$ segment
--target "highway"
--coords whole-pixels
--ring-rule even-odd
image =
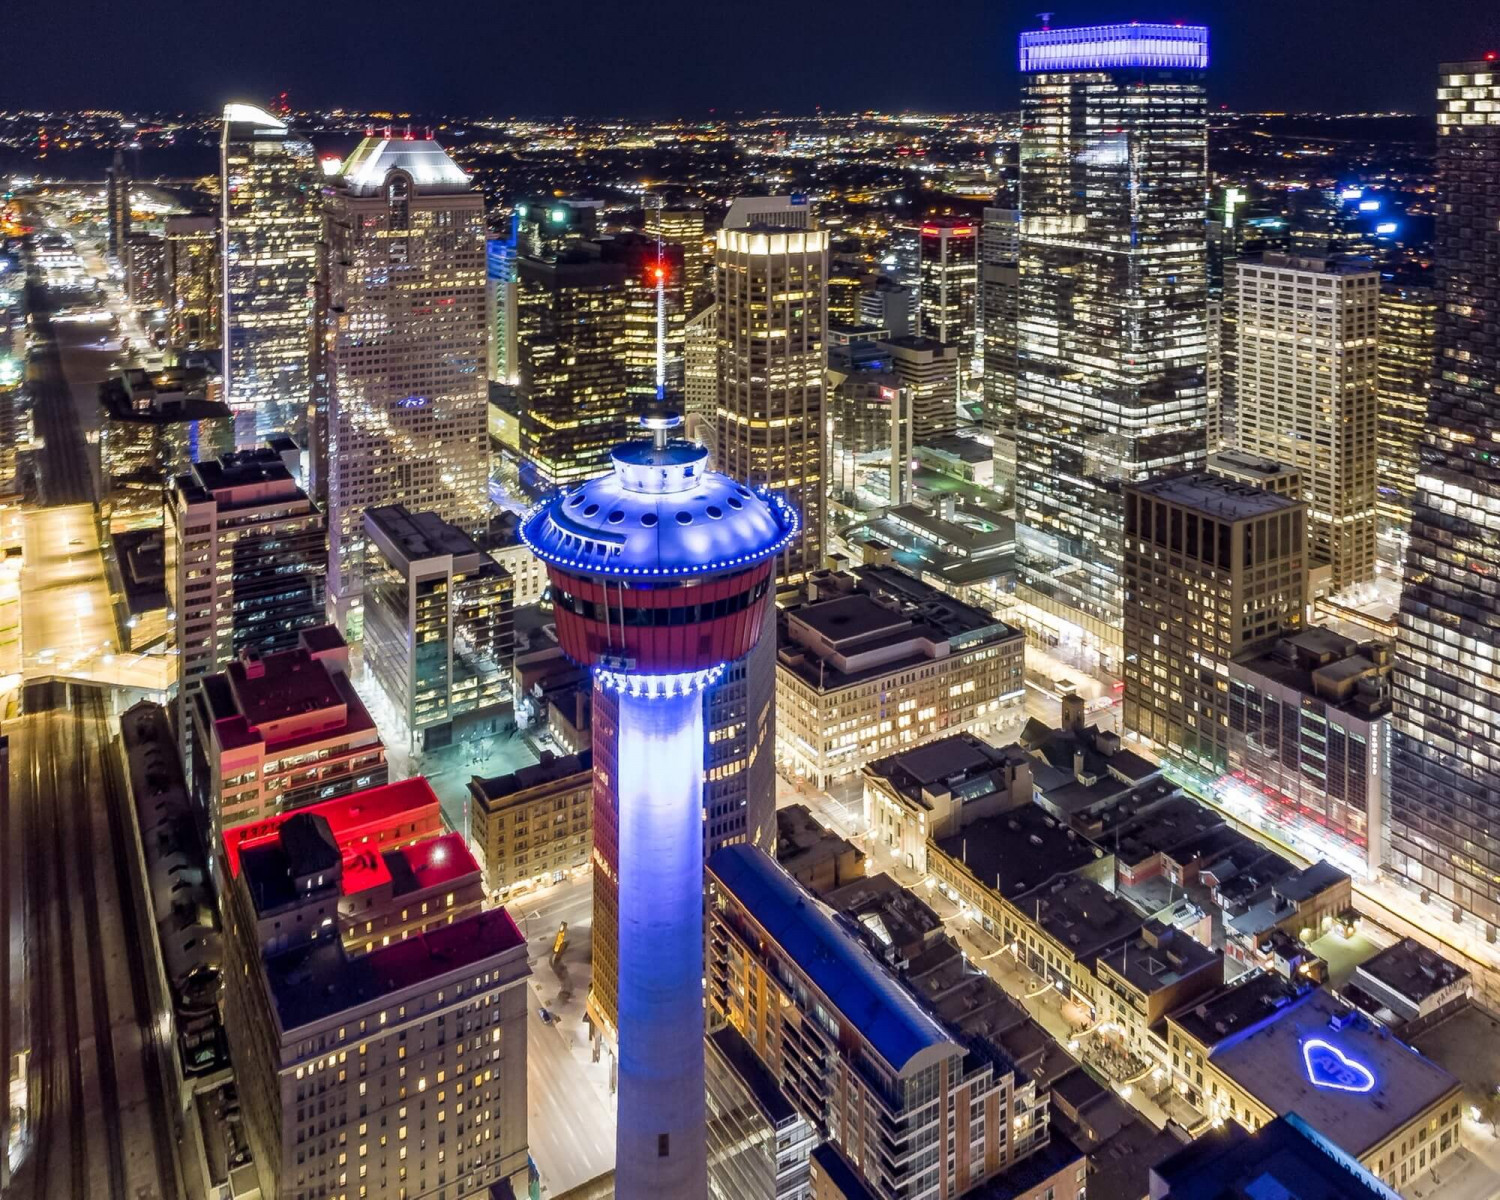
[[[96,1197],[162,1200],[180,1195],[174,1136],[141,952],[149,946],[128,865],[128,800],[103,692],[76,684],[28,685],[22,704],[26,715],[12,725],[13,788],[4,854],[7,877],[14,871],[23,880],[24,936],[21,963],[11,963],[11,976],[24,990],[24,1038],[29,1047],[29,1122],[21,1159],[8,1195],[29,1200],[91,1200]]]

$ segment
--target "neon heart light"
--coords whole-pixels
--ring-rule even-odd
[[[1372,1071],[1365,1065],[1349,1057],[1332,1044],[1320,1038],[1310,1038],[1303,1043],[1302,1052],[1308,1078],[1313,1085],[1322,1088],[1358,1093],[1368,1093],[1375,1087],[1375,1078]]]

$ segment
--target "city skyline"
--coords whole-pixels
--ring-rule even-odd
[[[1500,49],[1500,15],[1456,1],[1414,23],[1396,0],[1124,13],[1091,0],[1054,14],[831,2],[788,22],[719,8],[412,15],[368,5],[182,19],[207,52],[184,52],[162,0],[129,32],[101,16],[72,62],[181,60],[168,96],[193,105],[212,58],[217,115],[49,109],[41,84],[0,119],[0,917],[1,1189],[7,1200],[243,1200],[1200,1200],[1223,1193],[1407,1200],[1500,1200]],[[451,119],[401,111],[521,93],[526,106],[701,107],[714,91],[804,108],[811,118]],[[1359,94],[1413,113],[1226,113],[1222,96],[1271,97],[1277,108]],[[946,115],[829,115],[816,104],[857,94],[942,96]],[[151,95],[165,71],[116,71],[101,83]],[[314,56],[336,59],[308,95],[289,90]]]

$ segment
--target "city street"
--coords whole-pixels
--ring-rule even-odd
[[[70,684],[28,686],[24,717],[11,725],[13,789],[3,852],[6,876],[23,878],[24,935],[21,962],[11,962],[9,975],[24,996],[21,1024],[3,1050],[7,1062],[16,1048],[29,1048],[28,1115],[11,1194],[31,1200],[75,1200],[103,1196],[150,1200],[181,1195],[169,1106],[154,1032],[159,1026],[146,995],[146,966],[139,957],[152,943],[142,930],[127,859],[129,807],[103,692]]]
[[[615,1117],[608,1050],[602,1051],[599,1063],[592,1061],[588,1029],[583,1020],[591,969],[592,879],[588,877],[508,902],[507,907],[526,935],[533,975],[528,984],[528,1105],[530,1148],[546,1194],[559,1195],[613,1168]],[[550,955],[560,921],[568,922],[568,939],[560,963],[554,964]],[[543,1008],[551,1020],[542,1020]]]

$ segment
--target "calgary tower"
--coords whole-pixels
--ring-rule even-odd
[[[773,586],[773,559],[800,534],[800,519],[791,505],[708,470],[706,449],[669,436],[682,417],[667,413],[642,419],[652,439],[623,444],[612,453],[612,470],[543,503],[528,514],[521,530],[527,544],[548,566],[560,644],[568,656],[594,671],[594,787],[615,789],[618,813],[618,1075],[615,1195],[623,1200],[702,1200],[706,1187],[703,1015],[703,784],[705,740],[702,692],[756,645]]]

